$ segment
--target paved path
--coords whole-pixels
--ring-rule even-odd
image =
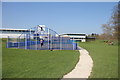
[[[93,61],[88,52],[88,51],[80,47],[78,48],[80,48],[79,53],[80,51],[80,57],[78,58],[80,58],[74,69],[70,72],[68,74],[64,75],[62,80],[65,80],[65,78],[88,78],[89,77],[92,70],[93,65]]]

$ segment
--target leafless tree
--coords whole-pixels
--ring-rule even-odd
[[[103,32],[103,34],[101,34],[101,38],[104,39],[109,40],[113,39],[111,40],[116,39],[114,40],[120,39],[120,31],[119,33],[120,29],[120,2],[118,2],[118,4],[113,8],[113,12],[111,17],[108,23],[107,24],[103,24],[102,26]]]

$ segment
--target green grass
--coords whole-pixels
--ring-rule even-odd
[[[0,79],[2,79],[2,42],[0,38]]]
[[[2,48],[3,52],[2,51],[3,59],[3,63],[2,67],[3,65],[2,77],[5,78],[62,78],[63,75],[66,74],[72,70],[75,66],[79,58],[79,53],[78,51],[70,50],[57,50],[53,51],[43,50],[30,50],[18,49],[14,49],[6,48],[5,45],[5,41],[3,41],[2,46],[3,44]]]
[[[92,58],[94,63],[93,70],[91,74],[90,78],[118,78],[118,46],[116,45],[108,45],[104,43],[101,41],[94,41],[96,42],[92,42],[80,43],[79,45],[89,51],[90,54]]]

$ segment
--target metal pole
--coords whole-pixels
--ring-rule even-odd
[[[36,34],[36,51],[37,49],[37,32]]]
[[[48,51],[50,48],[50,44],[49,41],[50,43],[49,34],[49,27],[48,29]]]
[[[9,41],[8,43],[9,39],[9,35],[7,41],[7,49],[8,47]]]
[[[49,33],[50,35],[50,49],[52,49],[52,33]],[[50,32],[52,31],[50,28]]]
[[[20,48],[20,36],[18,39],[18,48]]]
[[[62,50],[62,37],[60,35],[60,50]]]
[[[30,30],[29,41],[30,45],[29,49],[31,49],[31,28]]]
[[[24,33],[25,45],[25,49],[27,49],[27,34],[25,35]]]
[[[18,44],[18,49],[19,47],[19,36],[17,40]]]
[[[74,37],[73,39],[73,51],[74,49]]]
[[[51,36],[51,50],[52,48],[52,34]]]

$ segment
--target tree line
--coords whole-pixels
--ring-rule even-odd
[[[108,22],[109,23],[103,24],[102,25],[102,29],[103,33],[101,34],[91,33],[93,34],[88,35],[88,37],[91,36],[89,37],[94,37],[98,39],[105,40],[109,42],[110,41],[120,41],[120,2],[118,2],[118,3],[113,9],[113,11],[111,17]]]
[[[105,40],[120,40],[120,32],[119,34],[120,28],[120,2],[118,2],[118,4],[113,8],[113,12],[109,21],[107,22],[109,23],[103,24],[102,23],[102,28],[103,32],[100,36],[99,34],[99,38]]]

